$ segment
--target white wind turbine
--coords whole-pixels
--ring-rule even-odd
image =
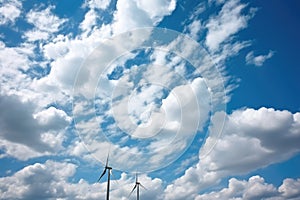
[[[110,182],[110,176],[112,172],[111,173],[112,167],[110,167],[108,166],[109,154],[108,154],[104,170],[100,177],[99,176],[98,182],[99,182],[101,178],[105,175],[105,174],[108,169],[107,187],[106,200],[109,200]]]
[[[136,172],[136,178],[135,185],[129,195],[129,196],[133,193],[136,188],[137,192],[137,198],[135,199],[139,200],[139,191],[140,187],[139,189],[140,186],[147,190],[138,180],[138,176]]]

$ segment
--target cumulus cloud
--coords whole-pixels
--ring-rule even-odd
[[[65,198],[66,196],[66,181],[75,173],[76,169],[76,165],[69,163],[64,162],[60,163],[52,161],[47,161],[45,164],[37,163],[28,166],[22,169],[11,176],[7,177],[1,177],[0,188],[0,198],[3,199],[49,199],[57,197]]]
[[[53,33],[58,32],[62,24],[64,24],[67,20],[63,18],[60,18],[51,12],[55,8],[52,6],[50,6],[43,10],[39,10],[35,9],[30,10],[26,17],[27,22],[33,25],[34,25],[35,28],[26,32],[25,33],[23,37],[27,38],[28,40],[29,41],[44,40],[48,39],[51,35]]]
[[[55,85],[64,90],[65,93],[70,94],[76,75],[80,66],[84,61],[100,43],[105,39],[129,30],[141,27],[150,27],[155,25],[161,21],[163,17],[172,13],[176,5],[176,1],[172,0],[147,2],[134,0],[126,1],[121,0],[117,2],[116,9],[113,14],[112,23],[106,25],[104,24],[96,24],[97,17],[99,17],[95,10],[96,1],[88,1],[91,7],[91,8],[86,14],[84,19],[81,23],[80,27],[85,31],[82,35],[78,35],[75,39],[71,39],[67,36],[58,35],[53,41],[48,43],[43,46],[44,54],[46,58],[51,59],[51,70],[48,76],[43,77],[43,82],[47,82],[49,84]],[[35,24],[36,27],[41,27],[36,35],[43,37],[45,36],[39,32],[57,32],[59,28],[65,21],[65,19],[60,19],[51,13],[51,7],[41,11],[32,10],[27,16],[28,21]],[[114,58],[118,57],[124,48],[133,47],[133,48],[142,43],[138,39],[149,37],[146,35],[139,35],[126,40],[124,37],[122,42],[114,45],[114,49],[108,51],[104,46],[102,50],[98,48],[98,56],[102,52],[111,57],[109,58]],[[95,68],[86,71],[87,76],[97,74],[94,70]],[[107,55],[102,60],[103,66],[101,69],[109,63],[105,63]],[[34,22],[34,20],[37,16],[41,16],[41,19]],[[46,17],[52,20],[40,20]],[[91,79],[91,82],[95,79]]]
[[[209,49],[213,52],[218,50],[220,45],[233,35],[242,29],[247,27],[247,23],[253,13],[247,15],[241,14],[246,5],[239,2],[239,0],[229,0],[231,1],[226,1],[218,15],[210,18],[206,25],[206,27],[208,30],[205,41],[205,43]]]
[[[165,0],[161,1],[157,0],[152,1],[142,0],[118,0],[116,7],[117,9],[114,14],[114,21],[112,26],[115,34],[121,33],[135,28],[144,27],[154,26],[158,24],[162,20],[164,16],[170,15],[176,8],[176,0]]]
[[[13,24],[18,17],[19,17],[21,13],[22,5],[21,1],[15,0],[3,0],[5,1],[1,1],[0,6],[0,25],[4,25],[10,23],[12,23]]]
[[[192,195],[207,187],[212,185],[219,181],[224,177],[247,173],[259,168],[267,166],[271,164],[283,161],[288,159],[300,151],[299,145],[300,135],[300,113],[293,114],[288,111],[280,111],[269,108],[261,108],[257,110],[251,109],[243,109],[235,111],[229,115],[222,113],[216,113],[212,119],[209,129],[210,135],[207,139],[199,154],[200,161],[197,165],[186,170],[185,175],[176,180],[173,184],[169,185],[166,189],[166,199],[185,199],[187,196]],[[218,138],[218,142],[210,153],[207,154],[206,148],[210,148],[214,140],[214,136]],[[221,137],[215,133],[219,131],[220,127],[224,127]],[[224,114],[226,118],[223,126],[223,119]],[[183,194],[182,191],[188,191]]]
[[[258,67],[263,65],[265,61],[273,57],[274,53],[273,51],[269,51],[269,53],[265,55],[259,55],[255,56],[253,51],[252,51],[247,54],[245,60],[246,58],[246,64],[249,65],[253,65],[258,66]]]
[[[179,152],[186,148],[197,131],[202,131],[205,123],[209,119],[210,105],[210,89],[206,82],[208,79],[199,77],[192,79],[185,79],[186,67],[179,56],[171,55],[165,51],[156,50],[148,53],[151,62],[146,65],[134,66],[129,69],[123,69],[122,76],[116,80],[107,80],[107,76],[114,70],[108,69],[102,72],[99,82],[101,84],[100,91],[96,91],[97,96],[100,100],[102,109],[98,114],[107,121],[97,122],[100,124],[110,123],[109,120],[114,119],[115,126],[105,126],[106,130],[97,126],[90,126],[90,133],[94,136],[92,141],[89,136],[84,135],[83,139],[87,138],[85,143],[91,147],[91,152],[97,152],[97,157],[102,156],[103,138],[97,135],[97,129],[113,138],[123,135],[122,131],[126,132],[132,139],[148,138],[149,143],[139,147],[140,153],[136,153],[133,145],[125,146],[124,151],[117,147],[123,156],[130,157],[130,154],[135,157],[121,166],[125,167],[133,162],[144,164],[138,168],[141,170],[148,168],[154,169],[163,163],[167,164],[178,155]],[[76,113],[76,127],[80,129],[80,133],[84,132],[82,129],[81,122],[86,123],[91,122],[84,119],[96,118],[93,113],[85,112]],[[90,67],[86,68],[90,70],[94,67],[93,63],[104,62],[98,55],[99,62],[92,60]],[[76,101],[75,108],[81,111],[83,106],[79,106]],[[93,90],[86,90],[84,86],[82,95]],[[124,65],[123,62],[117,62],[119,67]],[[83,105],[93,105],[90,101]],[[146,156],[142,156],[144,152],[150,152]],[[123,47],[119,43],[117,47]],[[145,163],[151,163],[146,166]],[[105,85],[105,81],[109,83]],[[111,87],[107,85],[114,85]]]
[[[1,112],[0,117],[0,128],[1,126],[0,136],[3,141],[1,143],[1,149],[8,155],[23,160],[39,155],[52,153],[62,149],[62,145],[63,137],[61,131],[64,130],[70,121],[70,117],[67,116],[64,111],[51,107],[35,114],[35,105],[31,102],[23,102],[16,96],[0,96],[0,108]],[[21,151],[22,149],[31,154],[24,156],[24,152]],[[14,143],[14,145],[10,144]]]
[[[235,178],[231,178],[228,182],[228,187],[220,189],[220,190],[207,193],[199,195],[194,199],[199,200],[207,200],[214,199],[218,200],[225,199],[231,200],[236,199],[250,200],[259,199],[273,200],[298,199],[300,198],[300,191],[299,187],[300,181],[299,179],[284,179],[282,185],[277,188],[274,185],[266,183],[262,177],[258,176],[253,176],[246,180],[238,180]]]
[[[66,35],[56,35],[51,41],[47,41],[50,37],[59,32],[66,19],[61,19],[53,13],[52,5],[44,10],[32,9],[26,16],[27,21],[35,27],[23,34],[28,41],[44,40],[48,42],[40,46],[47,64],[50,68],[50,73],[40,78],[31,79],[29,74],[22,73],[30,68],[33,51],[33,46],[6,47],[4,43],[0,43],[1,73],[5,74],[1,80],[5,85],[1,85],[0,112],[0,158],[10,156],[22,160],[58,152],[63,146],[64,136],[63,131],[71,120],[64,111],[54,107],[44,108],[43,106],[55,103],[62,103],[61,94],[71,95],[75,78],[81,64],[100,42],[107,38],[124,31],[141,27],[157,25],[165,16],[170,15],[176,8],[176,0],[157,1],[137,0],[120,0],[116,2],[116,7],[111,24],[97,24],[98,17],[96,10],[109,8],[110,0],[86,0],[89,9],[79,27],[84,33],[73,37]],[[285,179],[282,185],[278,188],[264,182],[263,178],[256,176],[246,181],[230,180],[228,188],[219,191],[196,196],[202,189],[217,183],[224,177],[248,172],[289,158],[298,152],[300,121],[299,113],[293,114],[287,111],[278,111],[271,109],[262,108],[258,110],[242,109],[229,114],[222,112],[216,113],[212,119],[212,124],[209,129],[210,134],[200,152],[200,162],[194,167],[189,168],[182,177],[176,180],[165,189],[164,197],[160,196],[163,191],[163,180],[142,175],[139,180],[149,189],[141,193],[143,199],[186,199],[191,197],[202,198],[216,198],[220,197],[252,199],[272,197],[291,198],[299,196],[299,180]],[[210,90],[214,94],[213,101],[214,105],[227,102],[229,97],[224,96],[224,90],[231,91],[232,87],[227,85],[228,77],[218,76],[213,64],[222,65],[226,59],[239,53],[241,49],[249,46],[249,42],[240,42],[226,43],[239,31],[246,27],[252,13],[242,14],[247,6],[236,0],[216,0],[217,5],[225,4],[217,15],[209,18],[207,22],[196,19],[186,28],[194,39],[198,39],[199,33],[204,27],[208,30],[205,43],[213,55],[199,59],[204,55],[194,54],[195,47],[179,40],[171,44],[179,54],[199,60],[197,73],[206,77],[192,80],[184,84],[171,74],[172,70],[182,75],[186,71],[175,58],[171,60],[176,67],[169,71],[162,67],[156,67],[145,69],[144,78],[163,85],[176,82],[183,85],[174,88],[170,87],[172,93],[163,100],[159,114],[151,117],[152,101],[161,94],[153,87],[141,87],[141,92],[131,106],[132,118],[143,121],[135,136],[145,136],[154,132],[142,132],[150,117],[154,127],[159,127],[164,111],[169,114],[164,132],[166,136],[150,144],[151,151],[160,150],[163,142],[168,143],[169,136],[178,130],[179,116],[179,106],[176,97],[187,104],[183,104],[185,124],[181,131],[185,137],[190,130],[190,124],[198,120],[202,123],[206,121],[209,109],[207,101],[201,104],[201,117],[197,116],[197,120],[193,119],[195,103],[190,104],[192,92],[199,99],[208,101]],[[105,196],[105,183],[91,184],[84,180],[70,182],[70,178],[75,174],[76,165],[71,163],[47,161],[45,164],[37,163],[24,168],[9,177],[0,177],[0,199],[42,199],[46,198],[79,199],[99,199]],[[105,141],[100,144],[95,141],[103,118],[98,116],[77,124],[79,128],[93,143],[94,150],[105,159],[103,149],[107,150],[109,145]],[[147,38],[149,34],[116,42],[115,49],[99,49],[105,55],[99,59],[116,57],[123,53],[122,47],[139,47],[141,43],[135,38]],[[118,186],[112,185],[112,199],[126,199],[133,185],[134,178],[122,173]],[[4,4],[0,9],[0,24],[14,23],[21,13],[21,4]],[[139,149],[115,145],[110,150],[120,158],[120,163],[131,163],[142,153]],[[76,139],[66,150],[68,154],[89,160],[93,159],[84,147],[84,143]],[[145,161],[158,164],[185,144],[184,138],[157,157]],[[271,57],[273,53],[255,57],[251,51],[247,56],[246,61],[258,66]],[[98,80],[98,71],[88,67],[88,71],[83,71],[82,83]],[[161,53],[152,56],[155,66],[170,66],[170,62],[166,60],[166,56]],[[89,117],[92,110],[85,110],[85,104],[76,104],[73,113],[84,113],[85,117]],[[115,82],[103,85],[105,95],[110,94]],[[82,84],[82,91],[90,94],[93,84]],[[225,120],[223,135],[218,139],[220,128]],[[125,105],[129,101],[124,101],[119,108],[124,110]],[[209,149],[220,139],[211,153]],[[206,82],[211,87],[206,90]],[[127,120],[119,120],[126,125]],[[124,137],[121,141],[125,141],[129,138]],[[220,65],[221,73],[225,73]],[[111,110],[104,114],[110,115]],[[199,13],[204,9],[199,7]],[[117,126],[110,126],[111,130]],[[97,65],[98,70],[103,69]]]
[[[300,198],[300,179],[295,180],[295,179],[288,178],[284,180],[282,185],[280,186],[278,190],[282,195],[285,199],[296,199]]]
[[[37,163],[27,166],[16,172],[10,176],[5,176],[0,178],[0,199],[55,199],[60,198],[68,200],[77,199],[98,199],[105,198],[106,192],[106,181],[99,183],[90,183],[80,178],[77,182],[69,179],[75,175],[78,166],[73,163],[65,161],[57,162],[48,159],[45,163]],[[265,182],[264,178],[257,175],[251,177],[247,180],[239,180],[235,178],[231,178],[228,182],[228,186],[214,191],[202,194],[196,196],[195,199],[199,200],[204,199],[243,199],[247,200],[258,199],[278,200],[293,199],[298,199],[300,196],[300,192],[299,188],[300,180],[288,178],[283,180],[283,183],[277,188],[273,185]],[[112,177],[110,195],[111,199],[127,199],[135,183],[135,177],[126,173],[122,173],[118,179]],[[161,195],[163,191],[163,183],[161,179],[155,178],[151,178],[144,174],[140,174],[138,180],[148,189],[140,188],[140,198],[147,200],[158,199],[164,199]],[[130,196],[133,200],[135,197],[135,192]],[[190,191],[189,190],[183,190],[179,192],[185,193]]]
[[[96,183],[89,183],[81,178],[78,182],[68,180],[76,173],[77,165],[66,161],[58,162],[49,160],[44,163],[37,163],[27,166],[13,174],[12,176],[0,177],[0,199],[64,199],[68,200],[79,199],[104,199],[106,195],[106,182]],[[135,178],[124,173],[122,173],[120,178],[117,181],[111,180],[111,188],[110,195],[111,199],[127,199],[130,192],[134,185]],[[139,175],[139,181],[149,190],[143,190],[141,187],[140,197],[147,200],[158,199],[159,194],[162,192],[162,180],[157,178],[153,179],[145,175]]]
[[[22,45],[18,47],[10,47],[6,46],[6,44],[0,41],[0,65],[1,69],[2,69],[0,73],[4,75],[3,76],[7,75],[11,73],[16,73],[16,69],[19,69],[26,70],[30,67],[30,63],[31,63],[28,57],[33,54],[33,47],[29,45]]]
[[[93,9],[89,10],[86,14],[85,13],[84,20],[81,22],[80,27],[83,31],[87,31],[88,32],[92,30],[92,27],[96,25],[97,21],[97,16],[98,18],[97,12]]]

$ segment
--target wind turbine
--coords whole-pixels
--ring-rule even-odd
[[[129,197],[132,193],[133,193],[136,188],[137,191],[137,200],[139,200],[139,188],[140,186],[147,190],[138,180],[138,176],[136,172],[136,178],[135,185],[130,193]]]
[[[109,167],[108,164],[109,154],[108,154],[105,167],[103,172],[99,178],[97,182],[99,182],[101,178],[105,175],[105,174],[108,169],[108,173],[107,177],[108,175],[107,182],[107,189],[106,200],[109,200],[110,182],[110,178],[112,167]]]

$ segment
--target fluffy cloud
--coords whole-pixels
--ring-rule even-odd
[[[109,5],[111,1],[109,0],[86,0],[86,2],[85,3],[92,9],[96,8],[101,9],[106,9]]]
[[[97,21],[97,16],[98,18],[97,12],[93,9],[90,10],[86,13],[83,21],[81,22],[80,27],[83,31],[87,31],[87,32],[91,31],[92,27],[96,25]]]
[[[44,163],[37,163],[27,166],[13,174],[12,176],[0,177],[0,199],[64,199],[68,200],[79,199],[104,199],[106,194],[106,182],[98,183],[89,183],[82,179],[77,182],[70,182],[69,180],[76,172],[77,165],[64,161],[60,162],[56,162],[49,160]],[[133,176],[128,176],[127,174],[123,173],[119,179],[111,181],[111,188],[110,195],[111,199],[127,199],[130,192],[134,185],[135,180]],[[154,199],[158,199],[159,194],[162,192],[162,181],[158,178],[153,179],[145,175],[140,175],[139,180],[148,190],[140,189],[140,197],[147,200]],[[136,196],[133,193],[132,196]]]
[[[105,9],[110,4],[110,0],[91,0],[86,2],[90,8],[80,26],[84,33],[76,36],[60,35],[40,46],[43,51],[45,60],[51,69],[50,73],[43,74],[43,78],[30,78],[30,73],[25,71],[32,68],[29,56],[33,54],[32,46],[7,47],[1,42],[1,71],[5,76],[0,80],[6,84],[1,85],[0,112],[0,157],[10,156],[22,160],[57,152],[61,149],[65,135],[62,133],[71,120],[65,112],[54,107],[44,108],[43,106],[57,103],[63,105],[62,94],[70,95],[75,78],[82,62],[103,39],[127,30],[141,27],[157,25],[163,18],[174,11],[176,4],[175,0],[164,1],[118,0],[111,24],[97,24],[97,9]],[[229,175],[242,174],[267,165],[287,159],[299,151],[299,114],[263,108],[258,110],[248,109],[239,110],[229,115],[223,112],[214,115],[210,129],[210,135],[200,153],[200,161],[197,166],[188,169],[184,175],[166,188],[164,197],[159,196],[163,190],[161,180],[142,175],[139,180],[149,189],[141,192],[142,199],[186,199],[196,195],[202,189],[214,184]],[[246,6],[235,0],[216,0],[218,5],[225,3],[217,16],[211,17],[206,23],[196,19],[187,27],[192,37],[197,38],[199,31],[206,26],[208,32],[205,42],[209,49],[215,51],[221,49],[214,55],[198,59],[203,56],[194,54],[196,46],[185,44],[180,39],[174,49],[182,55],[204,61],[196,71],[207,79],[198,78],[178,87],[172,88],[175,95],[171,94],[164,99],[162,107],[168,114],[168,123],[166,134],[174,134],[178,121],[179,106],[176,97],[183,102],[191,102],[191,97],[186,91],[194,92],[198,99],[209,98],[205,82],[207,82],[214,95],[213,102],[227,102],[229,97],[221,96],[232,88],[226,84],[229,78],[216,75],[213,64],[221,65],[229,57],[235,55],[250,43],[244,42],[226,43],[233,35],[247,26],[247,22],[251,15],[243,15]],[[0,178],[0,198],[7,199],[15,198],[36,199],[50,198],[75,199],[97,199],[104,198],[106,183],[91,184],[83,180],[76,182],[68,180],[75,174],[76,165],[69,163],[48,161],[43,164],[37,163],[24,168],[11,176]],[[253,177],[247,181],[230,180],[228,189],[203,195],[207,198],[223,195],[229,198],[242,196],[246,199],[269,197],[280,192],[284,198],[299,197],[299,180],[287,179],[277,190],[274,186],[265,183],[261,177]],[[28,22],[34,25],[34,29],[26,32],[24,37],[29,41],[46,40],[59,31],[67,19],[61,19],[52,12],[53,6],[42,10],[33,9],[26,16]],[[137,113],[135,117],[147,122],[152,105],[143,107],[144,99],[154,101],[153,94],[159,95],[155,88],[142,87],[142,94],[137,96],[138,105],[130,110]],[[114,49],[101,48],[99,52],[104,54],[103,58],[119,56],[125,46],[138,47],[141,41],[129,39],[148,38],[148,34],[117,41]],[[113,185],[111,194],[114,199],[125,199],[133,186],[134,178],[122,173],[118,186]],[[20,15],[21,4],[0,6],[0,24],[13,23]],[[157,67],[146,72],[144,77],[164,84],[178,81],[165,68]],[[138,149],[119,146],[115,146],[110,149],[115,153],[122,163],[132,163],[140,153]],[[95,141],[102,118],[93,118],[77,124],[90,139]],[[89,68],[82,77],[82,91],[87,93],[95,91],[85,81],[98,81],[97,76],[99,71]],[[195,104],[183,104],[186,129],[181,129],[182,133],[190,132],[189,122],[194,123],[193,114]],[[70,154],[79,157],[83,155],[91,160],[83,144],[75,139],[74,144],[66,151]],[[163,155],[150,161],[158,164],[170,153],[174,153],[182,143],[178,143],[165,151]],[[99,143],[93,143],[95,149],[104,159],[103,149],[107,150],[109,145],[103,142],[99,148]],[[254,59],[253,63],[263,63],[269,55],[255,57],[252,52],[248,58]],[[84,110],[85,104],[77,104],[74,112],[82,112],[89,118],[90,110]],[[154,58],[157,65],[167,66],[166,58],[160,54]],[[200,122],[205,122],[209,104],[203,104]],[[158,150],[166,139],[151,143],[151,150]],[[103,86],[108,94],[115,84],[111,83]],[[152,123],[159,124],[161,119],[153,115]],[[225,120],[223,135],[219,137],[220,128]],[[234,194],[232,190],[242,189],[244,194]],[[216,140],[220,140],[211,153],[210,151]],[[184,69],[179,66],[175,69],[183,73]],[[222,88],[224,79],[226,88]],[[137,135],[146,133],[140,131]],[[38,62],[41,67],[45,64]],[[103,68],[96,66],[98,70]]]
[[[30,65],[30,61],[28,57],[28,56],[33,54],[33,47],[29,45],[24,44],[18,47],[7,47],[4,42],[0,42],[0,66],[3,71],[2,70],[0,74],[7,75],[11,72],[15,72],[16,69],[21,69],[26,70],[28,69]],[[10,66],[9,68],[7,67]]]
[[[262,177],[258,176],[251,176],[247,182],[247,180],[238,180],[234,178],[231,178],[228,183],[228,187],[220,190],[200,195],[195,198],[196,200],[225,199],[231,200],[236,199],[250,200],[259,199],[273,200],[296,199],[300,199],[300,179],[296,180],[288,178],[284,180],[281,186],[277,188],[271,184],[266,183]]]
[[[198,35],[199,33],[202,29],[203,28],[200,20],[194,20],[192,23],[187,26],[187,30],[190,36],[191,37],[195,40],[197,41],[199,37]]]
[[[263,65],[265,61],[271,58],[274,54],[274,52],[273,51],[269,51],[269,53],[265,55],[261,55],[255,56],[253,51],[252,51],[247,54],[245,60],[246,58],[246,64],[250,65],[261,66]]]
[[[17,0],[5,0],[0,3],[0,25],[3,25],[9,23],[14,23],[16,19],[20,16],[21,12],[22,6],[21,2]]]
[[[60,132],[55,134],[49,127],[54,127],[55,120],[68,121],[51,108],[46,111],[42,111],[43,106],[55,103],[61,104],[65,106],[72,89],[77,70],[81,66],[79,65],[103,39],[111,36],[111,27],[118,29],[118,25],[112,25],[95,26],[90,36],[80,35],[75,39],[71,39],[67,36],[59,35],[50,42],[37,48],[26,45],[19,47],[7,47],[1,41],[1,72],[3,72],[3,87],[1,91],[4,98],[12,98],[11,104],[15,103],[17,108],[24,108],[23,116],[28,122],[24,129],[30,137],[24,138],[20,131],[13,131],[17,126],[13,127],[13,123],[6,124],[4,129],[1,133],[5,139],[1,144],[2,149],[8,154],[16,153],[15,157],[24,159],[28,159],[28,156],[24,157],[20,149],[26,149],[26,152],[32,152],[28,155],[36,156],[40,152],[52,151],[54,147],[60,146],[63,137]],[[56,34],[67,20],[60,18],[53,13],[53,5],[41,10],[36,8],[29,11],[26,17],[27,22],[35,27],[31,30],[25,32],[23,36],[29,41],[42,40],[46,41],[51,35]],[[175,1],[154,2],[150,5],[146,2],[141,1],[134,3],[138,10],[145,14],[152,23],[156,23],[175,9]],[[33,63],[32,59],[37,52],[42,49],[44,53],[46,65],[51,65],[51,70],[49,74],[40,78],[34,78],[25,70],[33,70]],[[103,9],[107,7],[110,1],[88,1],[87,4],[91,9],[87,14],[86,21],[82,21],[82,27],[85,31],[95,24],[96,13],[91,11],[98,8]],[[127,9],[120,7],[114,14],[114,23],[117,23],[117,16],[124,17],[120,12]],[[12,136],[10,131],[18,135],[17,139],[8,139]],[[159,7],[159,9],[149,10],[144,6]],[[138,19],[140,17],[133,16],[127,21]],[[16,113],[11,112],[11,116],[17,117]],[[2,120],[7,120],[6,116],[2,115]],[[45,145],[45,141],[54,141]],[[33,137],[30,142],[29,138],[34,135],[38,137]],[[53,120],[47,117],[54,116]],[[48,148],[43,150],[40,148]],[[12,97],[15,95],[19,97]]]
[[[148,27],[157,25],[161,21],[163,17],[171,14],[175,10],[176,4],[176,0],[165,0],[161,1],[157,0],[152,1],[142,0],[119,0],[116,5],[117,9],[114,14],[113,30],[115,34],[121,33],[135,28],[144,27]]]
[[[73,85],[78,68],[79,70],[80,65],[101,41],[108,37],[112,37],[112,32],[115,34],[140,27],[148,26],[152,26],[159,22],[164,16],[170,14],[175,8],[175,2],[173,1],[153,2],[152,7],[156,7],[160,9],[147,10],[145,3],[146,2],[126,1],[121,0],[117,2],[117,10],[115,11],[112,24],[106,25],[96,26],[88,36],[84,33],[83,35],[71,40],[66,36],[59,36],[52,42],[45,45],[44,48],[45,55],[50,58],[54,59],[51,63],[51,73],[43,79],[48,79],[46,82],[52,83],[62,88],[67,88],[69,91]],[[42,27],[38,30],[44,31],[44,27],[49,26],[49,30],[45,29],[45,31],[58,31],[58,27],[65,21],[58,20],[54,15],[51,22],[42,20],[35,22],[36,27]],[[97,17],[95,11],[91,10],[86,13],[85,19],[81,24],[81,28],[84,30],[90,30],[93,25],[95,25],[95,18]],[[134,47],[138,44],[139,41],[129,41],[120,43],[114,45],[115,49],[110,51],[112,58],[118,57],[120,52],[124,47],[128,48],[128,45]],[[39,15],[46,16],[51,15],[50,10],[52,8],[48,8],[43,11],[33,11],[28,14],[28,20],[33,21],[32,19]],[[109,53],[105,47],[102,49],[98,48],[98,54],[102,50],[105,54]],[[108,59],[103,59],[103,66],[108,65],[104,61]],[[148,37],[145,35],[140,35],[139,38]],[[57,56],[59,52],[64,52],[64,53]],[[90,74],[95,74],[94,72],[90,72]],[[133,38],[137,39],[137,36]]]
[[[209,118],[211,94],[209,85],[207,85],[207,79],[196,76],[198,78],[194,78],[185,77],[187,71],[185,64],[179,56],[172,55],[165,51],[155,50],[148,52],[151,61],[146,65],[134,66],[129,69],[123,69],[122,76],[115,80],[107,80],[107,77],[112,73],[113,69],[107,69],[102,72],[99,81],[101,87],[95,91],[99,99],[101,110],[97,114],[107,120],[98,122],[101,128],[97,125],[88,127],[91,135],[86,135],[81,125],[83,123],[89,123],[86,119],[95,118],[94,113],[84,112],[80,112],[85,105],[93,105],[92,99],[81,105],[77,104],[80,100],[74,104],[76,109],[80,111],[75,113],[76,128],[78,128],[80,133],[84,133],[83,139],[88,139],[84,142],[89,146],[91,151],[95,153],[96,157],[103,157],[102,143],[105,138],[100,137],[96,132],[103,132],[111,139],[124,134],[122,131],[129,135],[130,139],[138,140],[142,138],[148,139],[149,143],[139,147],[140,153],[136,153],[133,147],[132,143],[137,141],[129,141],[129,145],[122,152],[120,147],[112,147],[118,149],[125,157],[135,156],[126,165],[122,164],[123,167],[129,166],[133,161],[140,165],[139,170],[150,169],[154,169],[173,160],[178,153],[185,149],[197,131],[201,131],[205,123]],[[89,70],[93,69],[96,63],[105,62],[95,53],[95,59],[87,62],[90,67],[84,66]],[[103,130],[101,124],[110,123],[110,119],[114,119],[114,123],[118,126],[104,126],[108,130]],[[83,84],[83,94],[94,91],[85,88],[95,88]],[[124,145],[123,140],[114,139],[115,143],[122,141],[120,146]],[[116,61],[119,67],[124,65],[123,62]],[[93,76],[87,81],[91,81],[95,73],[89,73]],[[123,47],[119,43],[117,47]],[[121,39],[127,41],[123,36]],[[133,32],[134,37],[137,32]],[[101,48],[98,52],[103,52]],[[146,151],[147,156],[143,156]],[[111,51],[115,52],[119,49]],[[191,56],[194,62],[194,57]],[[85,95],[89,97],[92,95]]]
[[[49,160],[44,163],[37,163],[29,165],[9,176],[0,177],[0,199],[56,199],[60,198],[68,200],[77,199],[98,199],[105,198],[106,192],[106,181],[99,183],[90,183],[82,179],[78,181],[70,181],[70,178],[74,176],[76,172],[77,166],[72,163],[64,161],[58,162]],[[247,200],[258,199],[276,200],[293,199],[299,199],[300,195],[299,185],[300,179],[284,179],[282,185],[277,188],[274,185],[266,183],[262,177],[258,176],[253,176],[246,180],[238,180],[232,177],[228,182],[228,187],[215,191],[198,195],[194,198],[198,200],[205,199],[243,199]],[[112,177],[110,195],[111,199],[127,199],[135,183],[135,177],[125,173],[122,173],[119,179]],[[163,199],[161,195],[163,191],[163,183],[161,179],[155,178],[151,178],[143,174],[137,178],[147,189],[140,188],[140,198],[147,200],[156,199]],[[133,200],[135,197],[135,192],[130,196]],[[180,192],[189,192],[189,190]]]
[[[66,19],[62,19],[53,14],[51,10],[55,7],[51,6],[50,6],[43,10],[36,10],[34,9],[29,12],[26,16],[26,20],[35,27],[34,29],[29,31],[25,33],[24,37],[28,39],[28,41],[45,40],[49,38],[52,33],[58,32],[61,25],[65,23],[67,21]]]
[[[282,185],[280,186],[278,190],[282,195],[285,199],[300,199],[300,179],[295,180],[290,178],[288,178],[284,180]]]
[[[45,164],[37,163],[28,166],[15,173],[15,174],[9,177],[2,177],[0,183],[0,198],[3,199],[49,199],[57,197],[66,198],[66,190],[65,185],[68,178],[75,174],[76,169],[76,165],[69,163],[64,163],[66,162],[59,163],[52,161],[47,161]]]
[[[247,26],[247,23],[253,13],[251,13],[248,15],[243,15],[242,13],[243,9],[247,6],[245,4],[241,4],[239,0],[230,0],[225,3],[222,8],[218,15],[214,17],[211,17],[207,24],[206,23],[206,28],[208,28],[208,32],[206,36],[205,43],[210,50],[213,51],[217,51],[220,45],[221,44],[233,35],[239,31]]]
[[[166,199],[184,199],[188,196],[196,193],[203,189],[220,181],[222,177],[230,176],[240,174],[244,174],[259,168],[267,166],[273,163],[280,162],[289,158],[300,151],[298,144],[300,140],[300,113],[293,114],[287,111],[280,111],[272,109],[260,108],[259,110],[249,109],[238,110],[229,115],[222,113],[216,113],[212,119],[209,129],[210,134],[200,152],[199,156],[200,160],[196,167],[192,167],[185,171],[185,175],[176,180],[173,184],[169,185],[166,190]],[[215,139],[219,140],[212,150],[208,151],[215,143]],[[218,133],[223,126],[222,135]],[[225,114],[225,124],[223,120]],[[184,194],[180,191],[186,191]]]
[[[30,102],[23,102],[16,96],[0,96],[0,108],[1,112],[0,117],[0,125],[1,129],[0,134],[1,140],[1,149],[8,155],[23,160],[43,154],[47,154],[59,151],[62,147],[63,136],[61,132],[70,123],[70,118],[66,115],[64,111],[51,107],[35,114],[35,105]],[[24,151],[28,153],[28,155],[24,154]]]

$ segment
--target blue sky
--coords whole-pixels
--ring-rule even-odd
[[[106,176],[97,183],[109,153],[109,164],[113,169],[110,192],[111,199],[135,199],[135,193],[128,197],[135,183],[135,172],[139,173],[139,180],[148,190],[141,189],[141,199],[163,199],[168,200],[199,199],[300,199],[300,104],[298,76],[300,72],[298,58],[300,50],[299,2],[290,0],[284,1],[205,0],[201,1],[160,0],[125,0],[41,1],[3,0],[0,4],[0,155],[0,199],[104,199],[106,194]]]

